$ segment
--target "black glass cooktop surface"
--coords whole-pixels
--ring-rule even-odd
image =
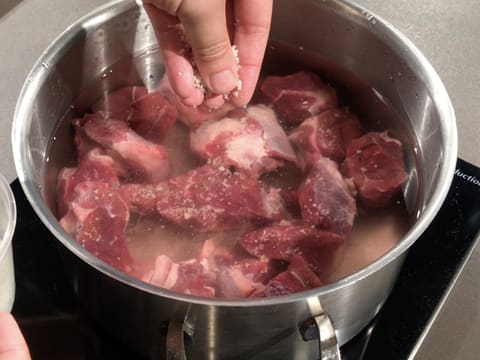
[[[448,197],[439,213],[429,228],[412,247],[392,293],[382,310],[366,329],[341,349],[343,359],[353,360],[374,359],[406,360],[434,315],[436,309],[475,242],[480,226],[480,169],[462,160],[458,160],[456,173]],[[82,310],[78,303],[57,251],[56,241],[36,216],[26,199],[17,180],[11,184],[17,202],[18,219],[14,240],[14,257],[16,265],[16,299],[13,311],[27,340],[34,360],[71,360],[99,359],[103,360],[144,359],[140,356],[127,349],[96,327]]]

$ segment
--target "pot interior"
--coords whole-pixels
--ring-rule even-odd
[[[270,74],[284,74],[303,69],[311,70],[322,75],[338,89],[342,98],[347,99],[354,112],[367,122],[363,125],[372,130],[389,130],[390,134],[402,141],[410,177],[403,190],[408,217],[408,227],[402,240],[377,262],[356,274],[351,279],[367,276],[369,271],[376,271],[408,248],[430,222],[444,198],[450,182],[456,158],[456,136],[453,112],[444,88],[434,71],[419,52],[404,38],[374,16],[346,1],[300,1],[276,0],[275,4],[273,25],[264,65],[263,76]],[[127,1],[115,1],[70,27],[43,55],[28,78],[17,106],[13,135],[15,159],[20,178],[30,200],[45,223],[64,244],[92,264],[98,264],[61,229],[55,217],[56,201],[56,179],[60,169],[71,164],[74,157],[73,131],[70,120],[86,111],[90,105],[104,93],[126,85],[142,84],[151,89],[156,88],[164,72],[162,61],[157,50],[157,42],[148,18],[142,9]],[[320,291],[329,291],[344,284],[334,284]]]

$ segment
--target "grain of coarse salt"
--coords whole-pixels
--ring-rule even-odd
[[[201,78],[193,58],[191,60],[192,67],[194,68],[194,86],[200,90],[203,94],[210,95],[208,89]],[[237,97],[242,88],[242,82],[239,78],[237,81],[237,86],[229,93],[223,94],[224,100],[228,100],[231,95]],[[236,66],[237,66],[237,74],[238,76],[238,71],[240,67],[239,53],[236,45],[232,45],[232,50]]]
[[[198,72],[199,71],[195,69],[194,72],[194,86],[199,89],[202,93],[207,93],[207,89],[202,80]]]

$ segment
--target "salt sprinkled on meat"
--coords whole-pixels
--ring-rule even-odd
[[[345,175],[353,178],[354,183],[358,189],[360,198],[365,205],[372,207],[378,207],[385,206],[395,194],[399,192],[401,186],[408,178],[402,150],[402,144],[397,140],[391,137],[385,132],[380,133],[376,132],[370,132],[359,138],[352,141],[347,148],[347,153],[346,158],[342,166],[342,170]]]
[[[59,173],[57,181],[57,194],[58,212],[60,217],[65,215],[74,197],[74,192],[77,185],[85,181],[100,181],[104,182],[113,188],[117,188],[120,184],[114,160],[103,152],[100,148],[94,148],[88,152],[80,161],[79,165],[75,168],[64,168]]]
[[[124,200],[128,205],[131,212],[142,215],[152,215],[157,214],[157,200],[158,194],[162,191],[163,187],[162,185],[142,184],[129,183],[120,185],[120,193]]]
[[[108,264],[124,272],[131,261],[130,256],[126,247],[125,231],[129,218],[129,212],[128,207],[120,195],[117,189],[104,182],[98,181],[84,181],[75,186],[73,197],[67,213],[60,221],[61,226],[90,252]]]
[[[407,178],[400,142],[384,133],[365,133],[357,118],[345,108],[339,110],[336,91],[315,74],[302,71],[291,75],[266,77],[261,86],[262,98],[270,105],[255,105],[237,109],[228,101],[214,111],[203,104],[195,108],[185,106],[173,92],[166,76],[161,80],[159,92],[150,93],[142,86],[123,87],[105,96],[91,107],[95,112],[73,120],[79,165],[62,169],[58,174],[57,185],[60,224],[83,247],[108,264],[134,277],[169,290],[197,296],[235,298],[277,296],[319,287],[341,267],[348,237],[355,239],[355,232],[350,233],[357,213],[355,195],[368,207],[385,206]],[[195,86],[223,102],[221,96],[208,93],[196,71]],[[223,95],[225,100],[242,90],[240,80],[235,90]],[[180,172],[176,167],[170,172],[169,155],[174,162],[183,164]],[[185,147],[188,130],[192,154]],[[233,45],[232,50],[239,67],[238,50]],[[177,116],[189,129],[174,123]],[[191,161],[182,161],[196,154],[200,156]],[[183,36],[182,29],[175,25],[174,30]],[[185,56],[192,54],[186,43]],[[337,163],[343,162],[340,173]]]
[[[240,239],[239,244],[249,253],[262,259],[291,261],[293,255],[301,255],[308,264],[308,266],[320,276],[324,277],[330,273],[341,258],[343,246],[345,242],[345,238],[334,233],[317,229],[311,226],[305,225],[295,222],[281,222],[247,233],[244,237]]]
[[[336,163],[326,158],[319,157],[298,190],[298,199],[304,223],[310,225],[317,226],[323,229],[329,230],[342,235],[348,235],[353,225],[356,214],[356,204],[348,183],[341,174]]]
[[[149,182],[156,183],[164,179],[169,175],[170,169],[167,152],[163,146],[159,144],[155,144],[146,140],[133,131],[125,122],[109,118],[102,118],[98,116],[90,119],[84,123],[82,129],[89,138],[104,147],[114,159],[126,165],[130,170],[130,177]]]
[[[264,188],[261,183],[240,172],[231,173],[227,168],[207,164],[188,173],[171,179],[166,184],[166,189],[158,198],[157,209],[162,216],[179,225],[202,232],[218,229],[236,228],[243,222],[255,220],[270,219],[279,219],[285,215],[286,210],[277,204],[283,204],[279,194],[272,192],[269,197],[263,195]]]
[[[190,141],[192,150],[205,159],[217,159],[222,164],[240,169],[256,177],[263,172],[271,171],[282,165],[282,159],[296,163],[296,157],[284,131],[280,126],[273,110],[263,105],[257,105],[232,111],[224,118],[217,121],[205,123],[196,130],[191,133]]]

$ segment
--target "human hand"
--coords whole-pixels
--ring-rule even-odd
[[[31,359],[27,345],[17,324],[13,317],[8,313],[0,313],[0,360],[29,360]]]
[[[228,98],[230,102],[238,106],[246,105],[252,97],[258,78],[269,34],[273,0],[210,0],[206,1],[190,0],[144,0],[146,10],[150,17],[160,44],[162,54],[172,89],[181,99],[185,105],[196,106],[203,103],[210,108],[220,107],[224,102],[224,94],[232,93]],[[189,54],[185,48],[185,38],[191,47],[195,65],[204,84],[212,95],[206,95],[195,83],[194,70]],[[232,49],[232,43],[237,46],[239,64],[237,64]]]

